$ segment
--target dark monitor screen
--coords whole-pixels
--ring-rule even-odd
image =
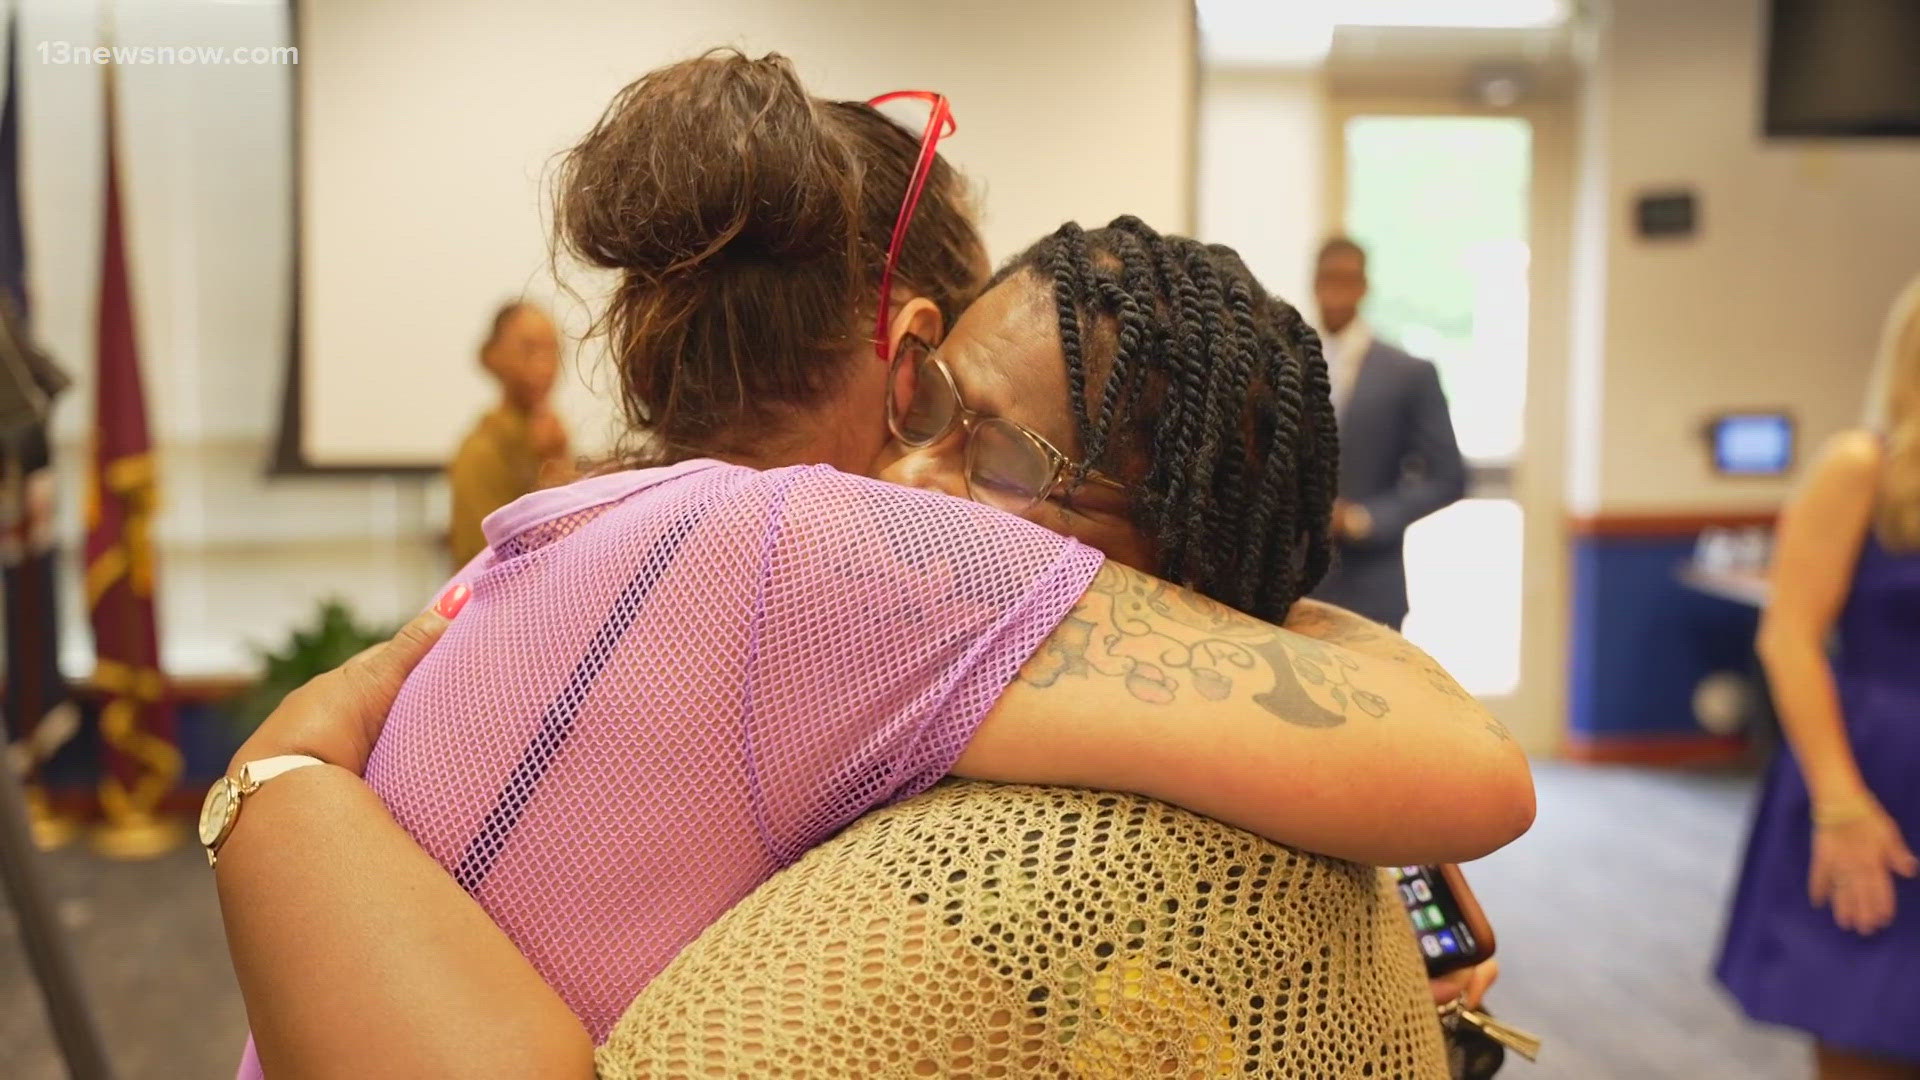
[[[1765,86],[1765,130],[1769,136],[1920,136],[1920,0],[1771,0]]]

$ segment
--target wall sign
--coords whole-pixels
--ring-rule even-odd
[[[1682,238],[1694,235],[1698,225],[1698,209],[1696,195],[1690,188],[1641,193],[1636,199],[1635,216],[1637,234],[1643,238]]]

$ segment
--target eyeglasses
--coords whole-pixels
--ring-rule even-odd
[[[888,425],[895,438],[908,447],[918,448],[938,443],[958,425],[965,435],[965,475],[969,498],[1019,515],[1058,494],[1073,479],[1124,492],[1124,484],[1074,462],[1043,437],[1015,421],[978,414],[963,403],[950,368],[919,337],[905,335],[889,367]]]
[[[891,303],[891,280],[907,230],[934,162],[939,141],[957,130],[948,99],[944,95],[929,91],[905,90],[884,94],[869,100],[866,104],[875,108],[895,100],[908,99],[925,100],[931,104],[929,119],[922,135],[920,151],[892,232],[880,279],[874,343],[878,359],[888,363],[888,328]]]

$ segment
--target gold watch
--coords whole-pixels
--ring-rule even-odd
[[[213,784],[205,798],[198,820],[198,837],[206,851],[210,867],[217,865],[217,853],[235,826],[243,799],[254,792],[265,782],[288,771],[309,766],[326,764],[319,759],[308,755],[294,754],[264,758],[249,762],[240,768],[235,776],[222,777]]]

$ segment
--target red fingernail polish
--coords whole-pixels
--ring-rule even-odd
[[[453,585],[440,599],[434,607],[438,613],[448,619],[454,618],[466,604],[471,595],[470,587],[464,583]]]

